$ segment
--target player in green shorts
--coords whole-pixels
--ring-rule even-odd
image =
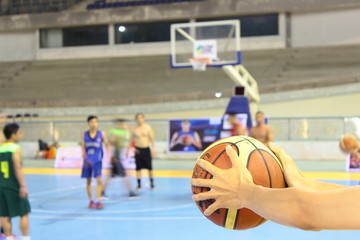
[[[129,198],[135,198],[139,196],[134,192],[132,187],[131,180],[127,175],[126,170],[122,164],[122,160],[126,155],[127,151],[127,147],[130,135],[128,128],[127,119],[116,119],[114,122],[115,128],[111,129],[108,135],[110,143],[113,147],[114,150],[113,155],[111,158],[111,164],[112,166],[110,174],[105,181],[104,186],[104,190],[102,194],[102,199],[107,200],[108,198],[105,193],[105,191],[112,177],[118,177],[122,178],[124,184],[129,193]]]
[[[30,211],[30,205],[27,197],[28,193],[21,166],[21,151],[20,147],[17,143],[21,138],[21,133],[19,125],[15,123],[11,123],[6,125],[3,130],[6,141],[0,145],[0,216],[3,229],[7,240],[13,240],[11,218],[20,216],[20,229],[22,234],[21,239],[24,240],[30,240],[29,231],[29,219],[28,215]]]

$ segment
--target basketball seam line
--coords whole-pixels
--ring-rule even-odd
[[[240,152],[239,149],[236,144],[246,140],[243,139],[234,143],[232,142],[225,142],[219,143],[211,147],[212,148],[217,146],[221,144],[225,144],[227,143],[231,145],[232,146],[233,144],[236,148],[239,155]],[[222,151],[221,152],[216,158],[212,163],[211,161],[211,163],[213,166],[220,157],[226,150],[226,149]],[[226,209],[226,213],[224,218],[223,227],[225,227],[226,222],[228,214],[228,210],[230,209]],[[204,177],[206,180],[206,176],[207,177],[209,173],[207,172]],[[204,187],[202,187],[201,192],[204,190]],[[201,204],[201,205],[204,210],[204,207],[202,203]],[[236,217],[237,219],[237,215],[236,213]],[[202,157],[204,155],[203,153]],[[203,202],[202,200],[201,202]]]
[[[267,169],[270,185],[270,188],[272,188],[272,182],[269,168],[265,159],[263,155],[260,150],[262,150],[266,151],[267,150],[257,148],[257,146],[247,139],[246,139],[249,143],[255,147],[255,149],[249,154],[248,158],[247,169],[250,161],[249,160],[249,159],[252,153],[257,150],[261,156],[262,159]]]

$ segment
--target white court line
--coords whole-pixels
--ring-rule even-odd
[[[194,205],[192,204],[184,204],[186,205],[182,205],[173,207],[155,208],[148,209],[128,210],[108,211],[101,211],[101,213],[111,214],[128,213],[152,212],[159,211],[164,211],[178,209],[189,207]],[[37,196],[52,193],[67,191],[82,188],[84,188],[84,185],[80,185],[76,186],[64,188],[62,188],[46,191],[31,194],[31,196]],[[31,211],[34,213],[38,212],[39,213],[48,213],[65,214],[69,212],[64,211],[49,210],[45,210],[33,208]],[[92,211],[75,211],[74,214],[91,213],[95,213]],[[32,201],[31,197],[29,201]],[[44,202],[47,199],[43,199]],[[35,201],[37,200],[36,198]]]
[[[156,208],[146,209],[130,210],[106,211],[102,210],[94,212],[93,210],[85,211],[75,211],[70,213],[65,211],[45,210],[38,209],[34,209],[30,210],[33,212],[44,213],[48,213],[67,214],[79,214],[90,213],[94,213],[105,214],[103,213],[110,214],[129,213],[152,212],[172,210],[194,206],[194,204],[187,204],[183,205],[171,207]]]
[[[64,191],[77,189],[80,188],[85,188],[85,184],[81,185],[64,188],[62,188],[51,190],[35,193],[31,193],[28,195],[32,196],[36,196],[52,193],[60,192]]]
[[[197,220],[204,219],[204,217],[75,217],[57,216],[59,217],[51,216],[36,216],[30,215],[30,219],[67,219],[86,220],[112,220],[110,221],[117,220],[138,220],[142,221],[157,220]]]

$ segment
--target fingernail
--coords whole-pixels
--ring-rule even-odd
[[[226,147],[227,149],[231,149],[231,145],[227,145]]]

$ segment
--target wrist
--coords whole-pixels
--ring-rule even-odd
[[[239,191],[239,198],[242,206],[248,208],[250,208],[251,204],[255,198],[257,193],[261,187],[261,186],[251,183],[241,187],[241,191]]]

